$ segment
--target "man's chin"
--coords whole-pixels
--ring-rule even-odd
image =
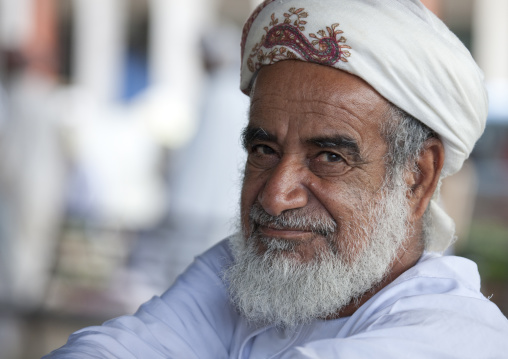
[[[249,240],[255,240],[256,254],[258,255],[266,260],[278,260],[285,259],[290,261],[294,261],[294,263],[305,263],[310,262],[312,258],[305,249],[305,244],[296,240],[290,240],[278,238],[260,237],[254,239],[246,239]]]
[[[320,245],[320,243],[326,243],[325,238],[316,238],[320,235],[314,234],[306,239],[295,238],[291,239],[278,237],[271,237],[265,236],[259,233],[255,233],[249,238],[244,240],[254,242],[256,248],[256,252],[261,256],[276,258],[283,258],[292,259],[298,263],[307,263],[318,260],[320,256],[319,253],[323,251],[329,251],[329,247],[325,245]]]
[[[278,239],[255,238],[250,237],[246,243],[242,237],[242,242],[234,245],[235,263],[226,271],[226,278],[229,282],[230,295],[232,301],[247,320],[253,323],[276,325],[280,327],[289,328],[320,318],[325,318],[333,315],[346,304],[350,302],[350,298],[334,298],[334,304],[323,298],[328,295],[320,292],[334,283],[326,268],[331,267],[314,261],[305,261],[304,257],[293,243],[286,244]]]

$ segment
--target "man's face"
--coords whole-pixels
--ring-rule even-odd
[[[245,133],[244,142],[248,154],[241,200],[241,219],[243,232],[248,237],[279,239],[291,245],[292,249],[287,255],[302,263],[311,261],[324,251],[343,252],[348,247],[350,256],[364,247],[370,238],[344,238],[345,227],[354,224],[360,228],[366,224],[359,220],[369,221],[364,203],[375,203],[380,197],[380,190],[384,182],[386,144],[381,135],[380,127],[387,119],[389,103],[363,80],[344,72],[322,66],[295,61],[285,61],[263,68],[259,73],[251,98],[250,120]],[[289,213],[294,213],[310,219],[307,223],[276,224],[261,219],[259,212],[274,216]],[[267,242],[259,239],[256,245],[260,254],[267,250]],[[312,229],[312,224],[318,219],[329,227]],[[335,227],[336,235],[331,239],[326,234]]]
[[[232,302],[248,321],[292,327],[319,318],[332,318],[349,315],[385,285],[417,262],[422,250],[414,219],[414,193],[426,193],[421,185],[436,161],[442,161],[442,150],[429,151],[425,161],[419,161],[420,174],[402,173],[386,182],[385,156],[387,147],[380,130],[389,118],[389,104],[363,80],[338,70],[302,62],[286,61],[261,69],[251,96],[250,121],[244,133],[244,143],[248,154],[241,200],[242,235],[231,239],[231,247],[235,260],[225,272]]]
[[[386,119],[389,105],[379,94],[359,78],[334,69],[306,63],[287,61],[261,69],[251,97],[250,122],[244,133],[244,143],[248,153],[241,203],[242,234],[231,241],[235,261],[226,272],[232,302],[248,321],[292,327],[316,318],[334,318],[338,315],[350,315],[361,300],[368,300],[366,294],[379,286],[387,276],[396,274],[406,252],[403,246],[409,236],[408,216],[409,208],[405,186],[388,186],[385,182],[385,155],[387,147],[380,133],[380,127]]]

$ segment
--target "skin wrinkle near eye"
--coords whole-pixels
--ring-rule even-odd
[[[364,162],[360,154],[360,150],[355,140],[347,136],[338,135],[331,137],[319,137],[312,139],[305,140],[304,143],[320,149],[326,149],[316,155],[314,150],[308,151],[306,162],[306,166],[316,175],[320,177],[344,175],[351,168],[360,166]],[[246,127],[243,132],[243,138],[244,146],[249,155],[249,159],[248,163],[258,168],[264,168],[275,165],[274,161],[267,158],[263,162],[263,156],[269,156],[276,154],[276,150],[271,147],[262,143],[255,143],[258,141],[276,142],[276,136],[269,133],[262,128],[254,127]],[[338,161],[332,161],[322,160],[322,154],[329,154],[338,158]],[[273,151],[273,153],[265,153],[260,147]],[[347,168],[343,165],[337,166],[343,161]]]
[[[340,135],[330,137],[319,137],[305,140],[306,143],[317,146],[320,148],[341,149],[346,149],[349,156],[351,156],[356,163],[363,163],[364,161],[360,153],[360,149],[356,140],[348,136]],[[277,142],[277,137],[274,135],[269,133],[261,127],[255,127],[247,126],[242,133],[242,142],[244,147],[248,152],[251,143],[255,141],[260,141]]]
[[[356,140],[348,137],[339,135],[334,137],[320,137],[307,140],[305,141],[321,148],[340,149],[346,149],[349,155],[352,156],[355,162],[363,162],[363,158],[361,157],[360,150]]]

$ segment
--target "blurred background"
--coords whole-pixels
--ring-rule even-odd
[[[64,344],[70,333],[84,326],[99,324],[112,317],[133,312],[141,303],[164,291],[196,255],[235,230],[243,155],[238,136],[247,119],[248,98],[239,92],[240,28],[258,0],[67,0],[0,0],[0,359],[37,358]],[[443,203],[457,223],[458,239],[452,251],[477,261],[482,275],[482,291],[508,315],[508,98],[508,0],[428,0],[423,2],[451,28],[470,50],[485,73],[491,104],[487,130],[463,170],[443,184]]]

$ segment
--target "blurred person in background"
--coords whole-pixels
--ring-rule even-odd
[[[483,131],[487,114],[487,98],[480,70],[459,40],[417,0],[387,0],[379,3],[366,0],[289,0],[284,2],[267,0],[256,9],[244,27],[242,42],[241,90],[250,97],[249,122],[242,136],[247,155],[241,197],[239,231],[197,258],[166,293],[147,302],[132,316],[125,316],[106,322],[103,326],[86,328],[73,334],[66,345],[45,358],[222,358],[425,357],[504,357],[507,351],[508,321],[494,304],[480,293],[480,278],[474,263],[464,258],[441,255],[454,239],[454,224],[438,203],[440,180],[458,171]]]
[[[45,297],[53,266],[58,234],[64,210],[64,194],[62,190],[65,186],[67,173],[64,147],[61,136],[61,121],[65,113],[61,94],[62,89],[56,78],[53,67],[52,48],[48,45],[41,45],[11,52],[7,70],[9,74],[8,95],[5,100],[8,110],[8,117],[3,122],[0,144],[0,197],[2,201],[1,210],[3,253],[4,260],[2,265],[6,279],[0,286],[4,302],[12,307],[30,312],[39,309]]]

